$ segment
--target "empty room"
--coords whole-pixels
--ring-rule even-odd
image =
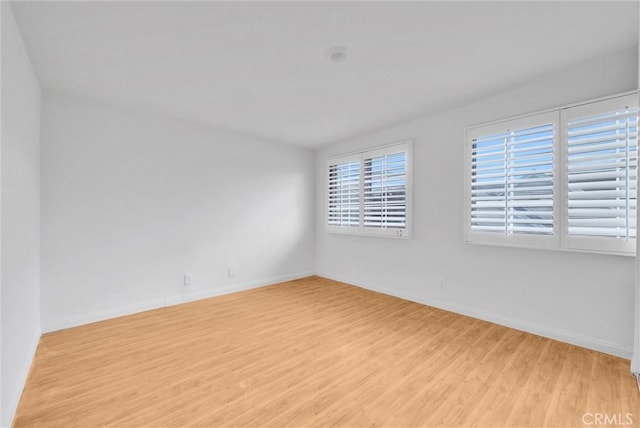
[[[640,426],[640,268],[636,261],[640,1],[255,1],[150,1],[1,1],[0,287],[0,427],[591,427]]]

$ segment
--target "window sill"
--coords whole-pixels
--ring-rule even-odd
[[[564,248],[557,246],[533,245],[515,242],[501,242],[465,239],[465,244],[472,245],[511,248],[517,248],[526,249],[547,251],[569,253],[574,253],[593,254],[613,256],[631,257],[636,258],[636,252],[614,251],[610,251],[591,249],[569,248]]]

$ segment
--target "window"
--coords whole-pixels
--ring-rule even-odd
[[[558,114],[548,113],[491,126],[474,129],[469,134],[471,139],[470,154],[470,179],[471,183],[469,212],[470,228],[468,236],[475,240],[497,243],[514,241],[539,246],[554,245],[556,212],[554,198],[556,193],[554,175],[555,148],[553,143],[558,129]]]
[[[566,161],[564,206],[566,229],[564,244],[567,248],[583,250],[600,250],[612,252],[635,252],[636,222],[638,110],[636,96],[613,99],[568,109],[562,112],[566,143],[564,147]]]
[[[330,232],[397,237],[409,237],[410,211],[410,170],[411,142],[405,142],[368,151],[329,159],[328,166],[328,196],[327,227]]]
[[[637,173],[637,131],[638,121],[637,94],[575,106],[498,123],[467,129],[467,155],[466,242],[626,254],[635,254]]]

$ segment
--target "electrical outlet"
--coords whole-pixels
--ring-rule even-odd
[[[446,287],[446,280],[444,279],[440,279],[439,284],[440,282],[440,287],[441,289],[445,289]]]
[[[184,275],[184,285],[187,286],[191,285],[192,283],[192,275],[188,273]]]
[[[229,267],[228,268],[228,278],[234,278],[235,276],[235,268]]]

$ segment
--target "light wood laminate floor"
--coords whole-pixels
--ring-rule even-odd
[[[98,426],[144,427],[221,426],[342,426],[347,427],[394,426],[570,427],[593,422],[596,413],[625,418],[630,413],[635,426],[640,426],[640,394],[629,372],[629,361],[478,320],[317,277],[300,280],[151,311],[43,335],[14,422],[15,426],[79,427]]]

